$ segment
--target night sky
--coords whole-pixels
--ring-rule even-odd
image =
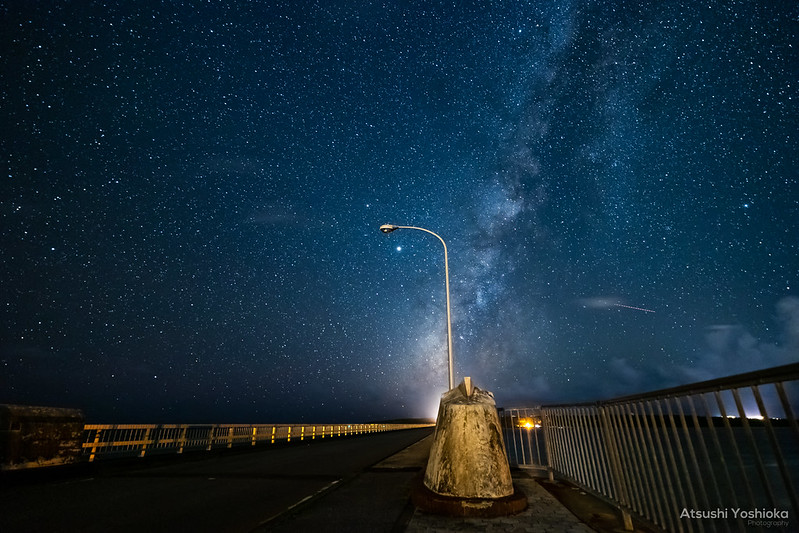
[[[799,94],[799,8],[795,2],[718,1],[390,2],[317,1],[135,2],[50,2],[0,1],[0,148],[4,169],[0,199],[0,402],[79,407],[92,422],[350,422],[433,415],[447,382],[443,246],[435,237],[413,229],[381,234],[380,224],[422,226],[448,242],[456,380],[468,375],[507,407],[614,397],[799,361]]]

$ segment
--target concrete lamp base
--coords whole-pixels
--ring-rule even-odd
[[[459,386],[442,395],[433,442],[423,482],[412,490],[412,501],[419,508],[426,511],[457,516],[500,516],[520,512],[527,507],[526,495],[513,485],[499,420],[492,393],[472,386],[471,379],[467,377]]]
[[[499,498],[464,498],[440,495],[427,488],[424,484],[422,476],[418,476],[414,479],[411,489],[411,501],[417,509],[429,513],[456,517],[493,518],[520,513],[527,508],[527,496],[515,485],[512,495]]]

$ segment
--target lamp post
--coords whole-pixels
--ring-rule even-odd
[[[454,389],[453,369],[454,365],[453,360],[451,322],[449,281],[447,247],[444,240],[437,234],[424,228],[411,226],[405,226],[385,224],[380,226],[380,231],[386,234],[390,233],[398,229],[412,229],[422,231],[437,237],[444,247],[445,271],[446,303],[447,319],[448,364],[448,380],[449,390]]]

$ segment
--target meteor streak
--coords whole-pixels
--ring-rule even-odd
[[[617,303],[613,303],[613,305],[630,309],[651,313],[655,313],[655,311],[647,309],[631,306],[626,305]]]

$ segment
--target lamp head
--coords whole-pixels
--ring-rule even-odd
[[[395,225],[386,224],[380,226],[380,231],[387,234],[392,232],[399,228]]]

